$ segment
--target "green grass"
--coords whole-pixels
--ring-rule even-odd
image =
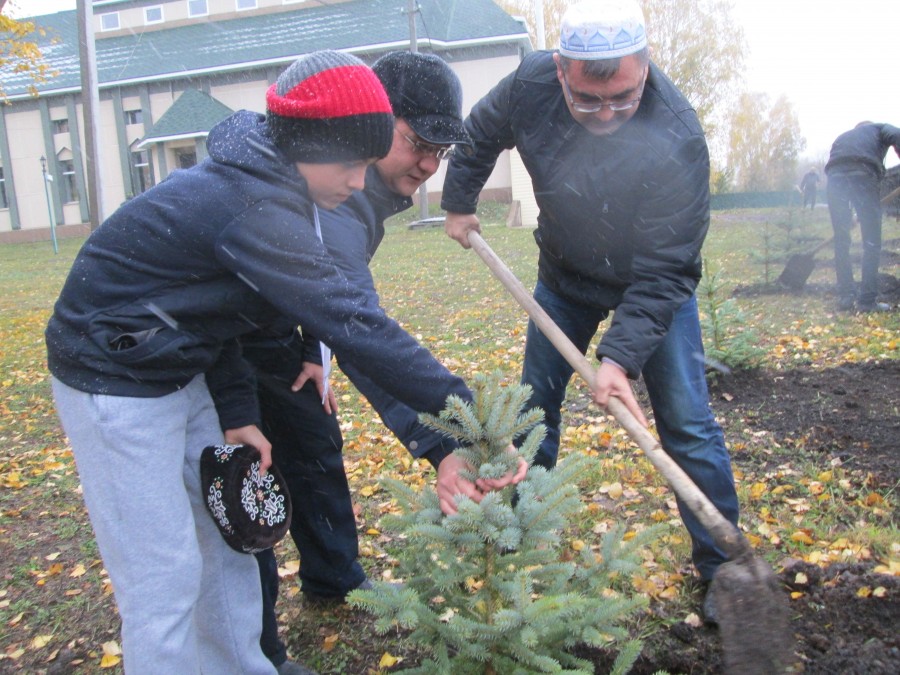
[[[42,669],[53,650],[71,643],[94,654],[77,672],[98,672],[101,642],[116,638],[117,619],[80,498],[73,462],[52,408],[42,332],[81,240],[63,239],[55,256],[49,242],[0,246],[0,475],[0,545],[5,551],[0,568],[6,592],[0,591],[0,671]],[[410,231],[405,225],[419,216],[416,208],[391,221],[372,267],[384,308],[452,370],[467,379],[478,373],[499,371],[512,382],[519,378],[525,340],[526,316],[473,251],[465,251],[438,228]],[[738,475],[743,523],[763,554],[774,560],[784,555],[806,556],[826,543],[851,560],[863,549],[880,558],[897,558],[896,493],[881,494],[880,515],[873,513],[864,479],[836,469],[823,480],[824,467],[798,459],[792,449],[753,435],[742,420],[722,420],[733,455],[764,452],[781,460],[785,468],[773,475]],[[685,590],[689,544],[664,483],[613,422],[589,404],[584,384],[572,381],[569,399],[582,407],[567,414],[562,453],[587,453],[597,458],[596,468],[582,486],[586,510],[571,523],[571,537],[593,547],[606,527],[624,520],[635,530],[660,522],[663,528],[647,570],[659,601],[674,603],[683,617],[693,601]],[[764,347],[766,369],[833,367],[862,360],[898,359],[899,313],[864,317],[834,314],[830,298],[819,293],[795,294],[738,294],[735,299]],[[360,508],[360,543],[363,564],[376,576],[390,570],[392,539],[380,531],[380,517],[391,506],[378,481],[387,474],[427,487],[434,475],[424,462],[418,468],[340,373],[336,378],[350,484]],[[831,236],[826,214],[770,210],[715,212],[704,255],[717,266],[730,288],[765,284],[764,264],[759,259],[764,224],[769,221],[773,241],[786,248],[789,222],[793,250]],[[324,672],[351,672],[368,653],[397,649],[390,639],[347,634],[348,614],[299,611],[292,579],[287,577],[280,607],[289,643]],[[505,228],[506,206],[486,204],[481,212],[485,239],[528,288],[535,283],[537,254],[531,230]],[[833,269],[816,269],[809,283],[827,288],[833,285]],[[292,543],[284,542],[278,551],[282,563],[298,557]],[[63,568],[38,585],[34,573],[51,573],[55,551]],[[884,241],[900,238],[900,226],[885,220]],[[319,649],[328,634],[342,634],[333,652]],[[47,646],[32,647],[35,636],[53,634]],[[790,539],[798,531],[808,532],[813,545]],[[894,262],[882,270],[898,277],[900,271]],[[779,273],[784,262],[769,262],[770,272]],[[88,570],[83,576],[71,576],[80,564]],[[757,495],[756,483],[765,483],[766,491]]]

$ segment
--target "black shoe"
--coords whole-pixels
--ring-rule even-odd
[[[891,306],[885,303],[876,302],[869,304],[857,304],[857,311],[864,313],[887,312],[891,310]]]
[[[346,594],[342,595],[330,594],[321,594],[313,592],[305,592],[304,596],[307,602],[314,604],[341,604],[346,602]],[[373,590],[373,585],[369,579],[365,578],[356,588],[350,590]],[[391,585],[399,588],[403,588],[404,584],[397,582],[391,582]]]
[[[704,621],[705,624],[711,626],[718,626],[718,615],[715,595],[712,584],[708,584],[702,605],[702,609]]]

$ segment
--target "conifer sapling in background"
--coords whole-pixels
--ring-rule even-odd
[[[652,534],[648,529],[625,543],[621,525],[605,535],[597,552],[586,546],[570,561],[561,556],[562,533],[569,517],[582,507],[577,486],[589,470],[589,457],[572,454],[551,471],[533,465],[522,483],[486,495],[480,504],[465,497],[458,498],[458,514],[444,516],[433,489],[418,493],[396,479],[384,481],[399,505],[399,513],[384,517],[383,526],[405,539],[396,556],[403,587],[375,582],[373,590],[351,592],[348,601],[376,615],[375,628],[381,635],[399,627],[410,631],[409,639],[428,653],[421,666],[404,672],[437,675],[555,673],[594,673],[591,662],[572,655],[571,648],[581,644],[620,650],[612,673],[627,673],[640,651],[640,643],[630,639],[622,623],[646,602],[642,596],[631,597],[622,590],[632,574],[640,570],[639,550]],[[545,434],[540,409],[521,412],[530,395],[529,386],[502,386],[499,375],[491,377],[476,376],[472,404],[452,397],[440,416],[422,415],[423,422],[459,440],[465,446],[456,451],[473,466],[478,477],[498,477],[515,466],[517,455],[506,450],[511,440],[524,438],[518,451],[530,462]]]

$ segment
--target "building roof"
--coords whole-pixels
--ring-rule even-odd
[[[329,6],[309,7],[288,11],[214,20],[203,20],[180,26],[95,40],[98,85],[101,89],[131,83],[166,80],[270,66],[280,67],[311,51],[330,49],[361,52],[403,48],[409,44],[409,22],[406,12],[407,0],[353,0]],[[525,28],[490,0],[418,0],[416,35],[420,47],[429,44],[434,48],[508,42],[529,44]],[[57,76],[35,88],[41,93],[54,94],[81,90],[76,10],[30,18],[49,33],[37,41],[51,70],[59,71]],[[7,71],[0,71],[8,99],[27,98],[30,77]]]
[[[193,89],[186,89],[174,103],[146,133],[138,147],[140,149],[150,143],[202,136],[206,136],[211,128],[234,112],[222,103],[203,92]]]

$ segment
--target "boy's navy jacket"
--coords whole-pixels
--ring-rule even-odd
[[[376,297],[347,280],[315,233],[312,204],[304,180],[269,140],[264,115],[241,110],[213,128],[208,137],[209,158],[189,170],[173,172],[166,180],[123,205],[88,238],[72,267],[46,330],[49,368],[55,377],[73,388],[90,393],[154,398],[177,390],[204,372],[220,414],[243,424],[259,423],[258,409],[250,369],[241,357],[238,337],[283,319],[308,327],[341,357],[350,358],[388,393],[416,410],[438,413],[451,393],[470,401],[471,394],[461,379],[452,375],[380,309]]]
[[[383,182],[376,167],[372,165],[367,172],[365,190],[356,194],[332,211],[320,211],[320,222],[323,242],[350,283],[371,297],[371,302],[378,303],[378,298],[369,264],[385,234],[384,223],[386,219],[411,207],[413,199],[391,192]],[[353,356],[338,355],[340,368],[379,414],[385,424],[414,456],[427,458],[435,466],[459,445],[454,440],[419,423],[417,411],[389,394],[375,381],[365,375]],[[285,319],[270,330],[254,332],[241,338],[241,343],[254,366],[288,383],[297,378],[303,361],[320,363],[319,341],[308,327],[303,327],[303,345],[294,325]],[[224,429],[240,426],[236,420],[231,420],[219,414]]]

